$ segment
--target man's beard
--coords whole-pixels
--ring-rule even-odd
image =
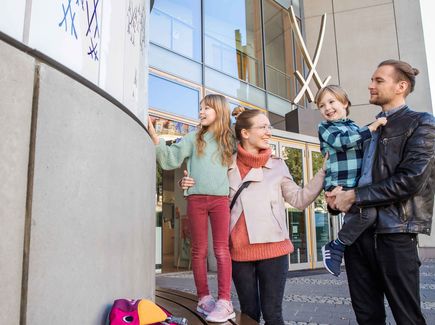
[[[369,103],[374,105],[381,106],[382,106],[388,103],[389,101],[389,100],[385,98],[380,98],[378,97],[374,99],[369,99]]]

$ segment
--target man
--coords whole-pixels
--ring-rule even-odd
[[[338,188],[327,194],[333,208],[347,212],[354,203],[358,208],[377,207],[377,220],[374,226],[366,230],[355,243],[347,248],[344,254],[352,304],[358,323],[372,325],[385,324],[384,296],[386,296],[397,324],[426,324],[420,307],[419,270],[420,263],[417,246],[417,233],[430,235],[434,202],[435,178],[435,120],[432,114],[415,112],[406,105],[405,99],[408,94],[413,91],[418,70],[413,68],[406,61],[388,60],[379,64],[371,79],[369,86],[370,96],[370,103],[381,107],[383,112],[378,115],[387,117],[387,124],[375,133],[372,138],[364,143],[364,154],[361,178],[357,188],[346,191]]]

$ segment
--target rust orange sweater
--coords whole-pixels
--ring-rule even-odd
[[[279,242],[268,243],[250,244],[247,229],[244,213],[242,213],[230,235],[230,246],[231,256],[234,261],[252,261],[273,258],[291,253],[294,249],[290,240],[286,240]],[[237,165],[242,179],[247,175],[251,168],[258,168],[264,166],[268,160],[271,154],[271,149],[263,150],[257,155],[252,154],[244,150],[239,143],[237,154]]]

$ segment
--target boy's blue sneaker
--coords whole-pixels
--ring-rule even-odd
[[[339,275],[341,271],[340,267],[343,259],[344,251],[346,246],[341,243],[337,240],[335,240],[328,243],[324,246],[322,248],[323,263],[325,267],[329,272],[335,276]]]

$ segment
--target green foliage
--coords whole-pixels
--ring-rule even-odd
[[[297,148],[285,147],[283,152],[286,164],[295,183],[302,187],[303,184],[303,161],[302,150]]]
[[[322,167],[323,163],[323,157],[321,153],[322,152],[317,152],[313,151],[311,159],[312,157],[313,174],[317,173]],[[315,204],[315,208],[320,208],[326,212],[326,203],[323,192],[316,198],[316,199],[314,203]]]

